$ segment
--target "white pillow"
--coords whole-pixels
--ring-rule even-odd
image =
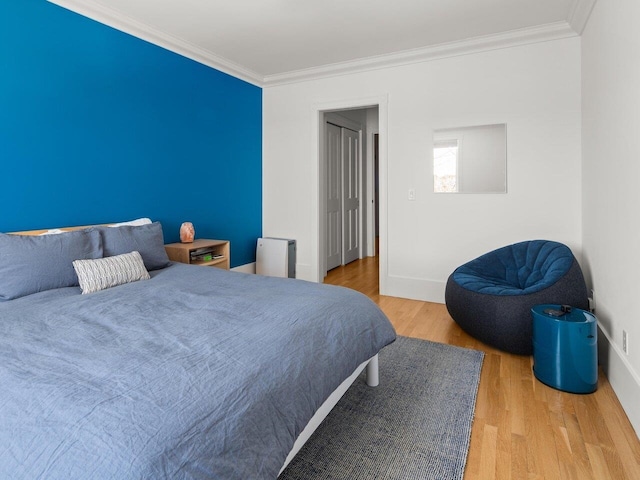
[[[152,223],[151,219],[144,217],[146,218],[141,218],[130,221],[117,223],[109,225],[109,227],[131,226],[137,226],[144,225]]]
[[[79,283],[83,294],[93,293],[104,289],[140,280],[149,280],[150,276],[144,265],[141,255],[136,251],[133,252],[114,256],[88,260],[77,260],[73,261],[73,266],[78,277]]]

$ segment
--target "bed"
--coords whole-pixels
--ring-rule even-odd
[[[395,331],[383,313],[365,296],[348,289],[291,279],[273,278],[169,262],[163,248],[161,225],[156,224],[89,227],[54,235],[0,235],[0,471],[0,478],[22,479],[93,478],[275,479],[356,376],[366,367],[370,384],[377,384],[377,353],[395,339]],[[81,267],[118,278],[115,285],[96,289]],[[113,266],[122,259],[143,278],[132,280]]]

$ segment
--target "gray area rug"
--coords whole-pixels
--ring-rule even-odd
[[[467,457],[480,373],[484,356],[483,352],[405,337],[399,338],[380,353],[380,385],[375,388],[367,387],[362,374],[347,392],[278,479],[295,480],[339,479],[362,480],[384,479],[403,480],[432,479],[436,480],[462,479]]]

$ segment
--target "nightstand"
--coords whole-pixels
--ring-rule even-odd
[[[193,265],[211,266],[228,270],[230,269],[230,242],[225,240],[197,239],[190,243],[174,243],[165,245],[165,249],[170,260]]]

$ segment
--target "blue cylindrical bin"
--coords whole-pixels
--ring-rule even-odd
[[[545,304],[534,306],[531,310],[533,318],[533,350],[534,364],[533,371],[538,380],[556,389],[573,393],[591,393],[597,389],[597,318],[589,312],[581,309],[558,305]]]

